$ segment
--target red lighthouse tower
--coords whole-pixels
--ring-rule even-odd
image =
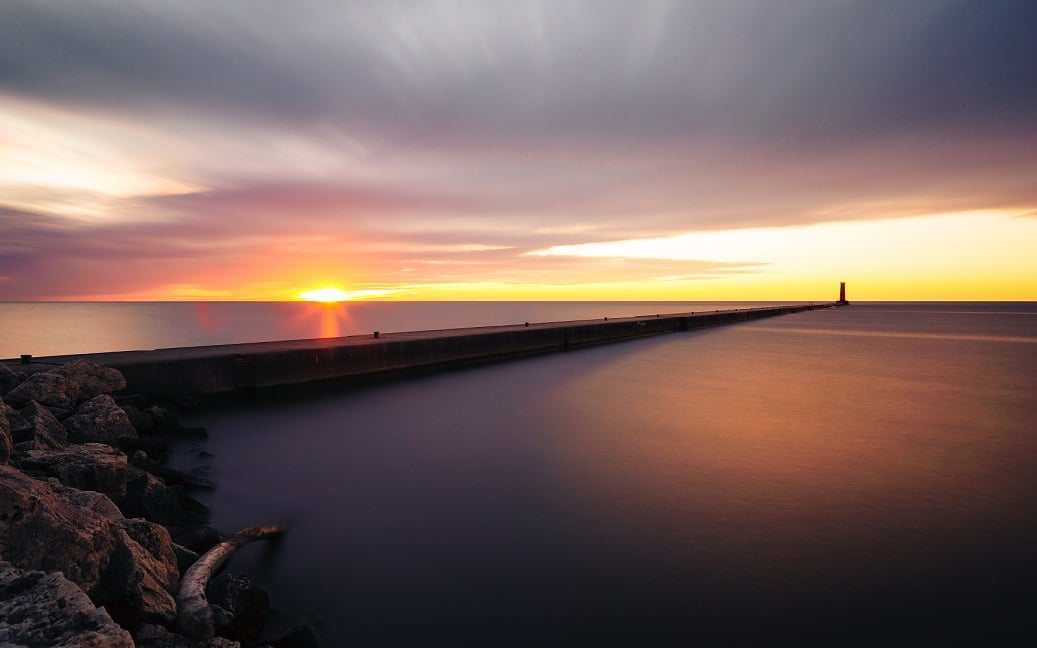
[[[841,306],[845,305],[849,305],[849,303],[846,299],[845,282],[840,282],[839,301],[838,299],[837,305]]]

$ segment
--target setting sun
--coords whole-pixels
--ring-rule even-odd
[[[328,303],[335,302],[345,301],[350,299],[350,294],[337,288],[331,287],[326,287],[300,293],[297,297],[302,300]]]

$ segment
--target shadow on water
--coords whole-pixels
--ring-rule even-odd
[[[847,642],[946,637],[968,633],[989,638],[1030,625],[1032,585],[1037,581],[1037,476],[1035,343],[1009,343],[968,337],[1020,336],[1016,323],[973,327],[953,321],[954,336],[931,338],[880,334],[883,327],[909,332],[931,329],[931,315],[885,314],[853,307],[513,362],[327,394],[204,411],[196,422],[208,426],[211,469],[219,487],[206,498],[219,529],[283,522],[292,526],[279,549],[248,546],[231,566],[264,583],[287,618],[324,613],[328,645],[398,645],[456,643],[765,643],[791,639]],[[863,328],[869,335],[825,334]]]

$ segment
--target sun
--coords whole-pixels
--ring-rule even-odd
[[[351,296],[348,292],[332,287],[325,287],[319,289],[311,290],[300,293],[297,298],[302,300],[327,303],[332,303],[350,300]]]

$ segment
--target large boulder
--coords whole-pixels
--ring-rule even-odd
[[[103,608],[97,608],[79,587],[57,572],[48,574],[41,571],[20,569],[6,562],[0,562],[0,646],[41,646],[99,648],[133,648],[134,644],[129,633],[117,625]]]
[[[0,400],[0,464],[5,464],[9,463],[13,447],[10,427],[10,423],[6,415],[6,409]]]
[[[0,362],[0,395],[6,394],[20,383],[24,381],[25,377],[24,373],[14,371],[6,364]]]
[[[130,466],[125,499],[119,504],[126,518],[141,517],[166,526],[175,527],[183,527],[204,524],[208,519],[208,509],[202,504],[188,495],[183,487],[166,485],[162,480],[134,466]]]
[[[56,477],[62,484],[84,491],[95,491],[106,495],[117,504],[125,500],[128,475],[128,466],[127,457],[119,450],[100,443],[87,443],[83,444],[72,444],[65,448],[54,450],[37,450],[25,452],[19,459],[22,470],[41,477]]]
[[[117,545],[101,586],[92,593],[93,600],[105,604],[116,618],[127,619],[132,623],[148,621],[165,623],[172,622],[176,616],[176,606],[174,595],[179,583],[179,575],[176,559],[168,532],[162,527],[143,520],[126,520],[116,522],[120,541]]]
[[[123,409],[119,407],[109,395],[103,393],[85,402],[70,416],[63,423],[68,432],[68,439],[75,443],[97,442],[117,447],[122,439],[136,439],[138,434]]]
[[[4,397],[5,401],[16,407],[20,407],[31,401],[35,401],[39,404],[64,410],[71,410],[75,405],[78,391],[75,384],[64,376],[47,372],[34,374],[8,392]]]
[[[64,448],[68,442],[66,429],[50,410],[35,401],[29,401],[19,412],[20,418],[26,422],[28,426],[27,430],[20,426],[17,433],[12,427],[12,440],[17,445],[16,449],[20,452],[37,449],[45,450]]]
[[[0,555],[20,568],[63,572],[64,576],[88,593],[100,585],[111,560],[111,556],[119,540],[111,521],[75,505],[50,485],[30,478],[14,468],[0,465]]]
[[[21,569],[37,569],[48,572],[58,571],[86,592],[96,604],[105,605],[114,617],[135,622],[146,620],[169,622],[175,618],[175,602],[173,597],[178,581],[177,562],[170,543],[166,549],[155,550],[156,542],[148,539],[144,531],[130,527],[132,534],[118,523],[73,503],[61,487],[35,480],[8,466],[0,466],[0,554]],[[139,536],[154,549],[154,553],[133,538]],[[146,532],[160,537],[162,532],[152,529]]]
[[[84,402],[102,394],[111,394],[126,388],[126,380],[122,373],[116,369],[102,366],[91,360],[75,360],[47,373],[63,376],[75,386],[78,402]]]

